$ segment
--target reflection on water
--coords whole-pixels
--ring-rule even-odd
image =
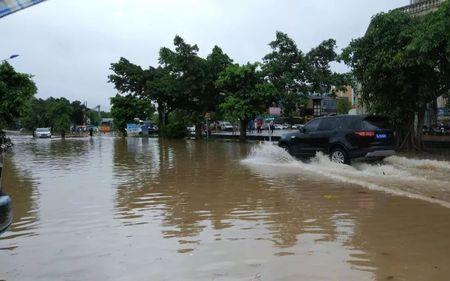
[[[31,180],[24,170],[22,175],[18,170],[16,164],[6,157],[5,165],[8,169],[5,169],[4,180],[3,184],[7,192],[14,200],[13,205],[14,209],[13,213],[14,222],[8,232],[0,238],[7,240],[23,236],[25,237],[34,235],[33,231],[38,223],[37,202],[38,195],[37,191],[33,186],[32,178]],[[12,249],[16,247],[17,243],[11,243],[7,248]],[[14,189],[9,187],[14,186]]]
[[[247,145],[223,142],[175,141],[153,139],[100,137],[91,139],[44,140],[16,139],[16,145],[6,164],[5,190],[14,199],[14,222],[12,228],[0,238],[0,279],[15,280],[306,280],[446,280],[450,270],[446,266],[450,261],[450,209],[424,201],[361,188],[358,182],[363,181],[385,187],[392,178],[377,181],[373,175],[379,171],[398,177],[389,166],[402,170],[404,158],[395,158],[384,167],[358,165],[352,168],[331,167],[325,162],[305,164],[297,162],[273,147]],[[446,162],[426,162],[433,167],[435,182],[449,182],[442,171]],[[409,181],[403,191],[416,194],[422,181]],[[441,201],[446,201],[446,193],[432,185],[431,193]]]

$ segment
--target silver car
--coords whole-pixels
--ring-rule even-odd
[[[51,138],[51,132],[50,128],[37,128],[34,133],[34,136],[37,138]]]

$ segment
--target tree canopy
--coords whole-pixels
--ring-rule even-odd
[[[361,98],[370,111],[389,117],[392,123],[396,125],[398,133],[399,145],[405,149],[418,148],[422,146],[421,136],[425,111],[427,104],[443,94],[448,93],[450,86],[450,73],[449,62],[450,58],[449,21],[449,4],[447,0],[441,6],[438,11],[422,17],[414,17],[399,10],[379,14],[374,17],[364,37],[353,40],[343,53],[344,60],[352,69],[354,76],[361,85],[362,94]],[[417,116],[418,122],[413,122]]]
[[[240,120],[240,133],[241,139],[245,139],[248,120],[255,118],[258,115],[266,111],[269,106],[273,103],[276,97],[277,90],[273,85],[264,81],[262,73],[257,70],[258,64],[247,64],[242,66],[234,65],[227,67],[220,75],[216,83],[224,93],[225,97],[224,102],[220,105],[221,109],[230,120]]]
[[[32,79],[32,75],[16,72],[14,69],[7,61],[0,64],[0,131],[16,119],[23,115],[28,100],[35,95],[37,89]]]
[[[176,36],[173,42],[174,48],[162,47],[159,52],[159,65],[144,69],[122,57],[118,62],[111,64],[112,74],[109,75],[109,80],[115,87],[120,95],[130,95],[154,104],[158,112],[160,127],[168,126],[170,113],[177,111],[176,116],[183,114],[188,121],[196,125],[196,132],[199,137],[201,126],[206,112],[215,112],[220,116],[225,115],[228,119],[244,121],[266,111],[268,106],[274,103],[282,107],[285,115],[294,114],[305,101],[308,94],[312,91],[323,93],[330,92],[332,88],[347,85],[346,81],[348,76],[331,71],[331,63],[339,58],[335,51],[336,43],[333,39],[325,41],[305,55],[298,49],[295,42],[284,33],[277,32],[275,41],[269,44],[273,51],[265,56],[262,63],[239,65],[234,65],[232,59],[216,45],[204,59],[198,55],[199,49],[197,45],[187,43],[181,36]]]
[[[333,39],[326,40],[305,54],[298,47],[294,40],[290,38],[287,34],[277,31],[275,40],[269,43],[269,47],[273,50],[263,58],[262,70],[267,80],[277,88],[279,92],[278,103],[284,110],[285,115],[291,115],[303,104],[307,101],[308,94],[313,93],[317,93],[321,94],[330,92],[333,86],[339,88],[350,84],[350,80],[347,75],[334,72],[331,69],[331,63],[337,61],[339,57],[335,50],[337,42]]]
[[[132,123],[136,117],[142,120],[146,120],[151,118],[153,114],[154,110],[151,104],[133,95],[130,94],[125,96],[117,95],[111,98],[111,113],[114,120],[114,125],[121,133],[126,134],[125,128],[127,123]]]

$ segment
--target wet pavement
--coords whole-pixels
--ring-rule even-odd
[[[240,144],[231,142],[169,141],[154,139],[98,137],[91,139],[43,140],[15,137],[15,148],[6,159],[4,189],[13,199],[14,222],[10,230],[0,236],[0,280],[350,280],[448,280],[450,273],[450,162],[444,160],[424,160],[403,156],[395,156],[380,164],[356,163],[353,167],[331,164],[325,156],[318,156],[307,163],[296,161],[274,145]]]

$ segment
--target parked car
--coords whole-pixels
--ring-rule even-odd
[[[347,115],[343,116],[337,116],[317,118],[309,122],[297,132],[290,133],[282,136],[278,144],[285,149],[292,155],[298,157],[312,157],[318,152],[322,152],[329,155],[330,159],[334,162],[345,164],[350,164],[352,159],[358,158],[375,159],[380,160],[384,158],[395,154],[394,148],[395,144],[395,135],[394,131],[385,118],[376,116]]]
[[[189,126],[191,127],[187,127],[187,131],[190,133],[195,133],[195,126]]]
[[[285,123],[281,125],[283,128],[284,129],[289,129],[291,126],[289,124]]]
[[[231,123],[226,121],[222,121],[218,122],[218,129],[222,131],[233,131],[233,127]]]
[[[274,124],[274,130],[283,130],[284,129],[283,125],[279,124]]]
[[[293,129],[300,129],[304,127],[304,125],[302,124],[295,124],[290,127]]]
[[[51,138],[52,135],[51,132],[50,128],[37,128],[34,133],[34,136],[37,138]]]

